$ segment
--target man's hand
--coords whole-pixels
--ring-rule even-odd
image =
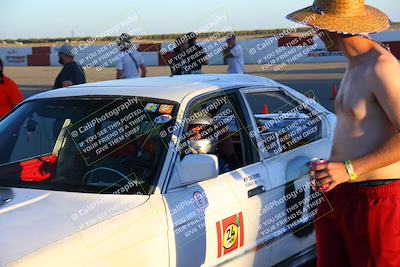
[[[222,46],[223,52],[224,57],[232,57],[231,53],[230,55],[231,47],[227,44],[226,44]]]
[[[73,84],[73,82],[68,80],[62,82],[62,87],[66,87],[74,85]]]
[[[345,168],[345,164],[341,162],[331,162],[324,164],[318,164],[313,171],[310,171],[310,176],[315,179],[315,188],[313,185],[313,190],[323,192],[327,192],[331,190],[338,185],[349,181],[349,176]],[[325,183],[327,188],[324,190],[321,189],[321,186],[325,185]]]

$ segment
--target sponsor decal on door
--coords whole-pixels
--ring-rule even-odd
[[[244,232],[243,217],[242,212],[231,216],[220,221],[216,223],[218,244],[218,257],[225,255],[243,246],[244,242]]]

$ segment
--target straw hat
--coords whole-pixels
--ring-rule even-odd
[[[312,6],[296,11],[286,16],[290,20],[320,29],[324,29],[330,31],[347,34],[365,34],[383,31],[387,29],[390,25],[390,20],[383,12],[373,7],[364,4],[364,0],[315,0]]]

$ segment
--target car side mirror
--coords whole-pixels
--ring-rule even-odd
[[[177,173],[179,176],[182,185],[186,185],[191,184],[198,182],[215,178],[219,175],[219,171],[218,160],[217,156],[210,154],[189,154],[184,157],[177,167]]]

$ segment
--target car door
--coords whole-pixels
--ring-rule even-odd
[[[262,200],[261,225],[258,238],[272,254],[271,264],[275,264],[306,250],[315,243],[312,221],[316,219],[315,214],[318,204],[325,200],[322,194],[312,191],[310,187],[308,172],[311,158],[327,159],[329,157],[332,139],[333,120],[332,115],[316,103],[314,99],[303,97],[299,94],[293,95],[282,88],[257,88],[243,89],[242,92],[248,107],[253,114],[253,123],[257,129],[253,134],[258,141],[258,148],[262,153],[263,163],[269,174],[269,183],[268,194],[264,194]]]
[[[176,144],[177,150],[176,160],[167,190],[164,196],[169,216],[169,237],[171,246],[171,266],[210,266],[224,263],[233,266],[252,266],[254,262],[254,249],[256,245],[259,223],[259,213],[261,209],[260,195],[264,193],[269,181],[265,167],[260,160],[256,147],[255,139],[248,134],[251,124],[243,106],[244,102],[237,90],[233,90],[205,95],[190,102],[185,115],[186,124],[181,124],[182,130]],[[217,138],[215,154],[219,157],[220,174],[215,178],[188,185],[182,185],[178,171],[179,163],[185,156],[188,146],[187,141],[191,133],[188,126],[197,114],[209,114],[213,119],[214,124],[212,133],[206,132],[212,137]],[[193,166],[193,175],[202,171]],[[265,254],[266,261],[269,255]]]

